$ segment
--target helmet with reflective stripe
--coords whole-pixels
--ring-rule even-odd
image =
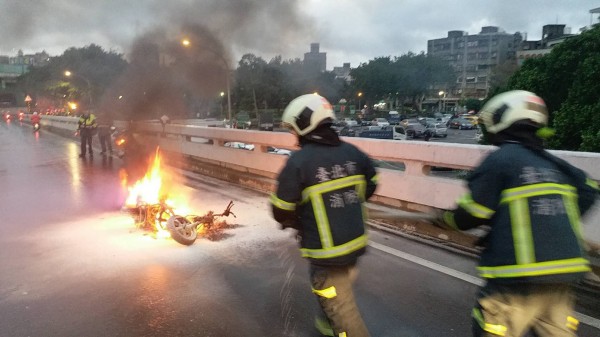
[[[320,125],[327,123],[331,123],[336,119],[331,105],[324,97],[316,94],[307,94],[298,97],[291,101],[285,109],[282,118],[283,125],[294,130],[298,135],[303,136],[315,130]]]
[[[480,114],[480,118],[485,126],[487,132],[494,134],[498,133],[508,128],[515,123],[520,121],[524,121],[540,128],[546,126],[548,122],[548,113],[545,103],[542,98],[531,92],[520,90],[515,90],[499,94],[488,101],[481,110]]]

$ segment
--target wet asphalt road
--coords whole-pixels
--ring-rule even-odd
[[[120,210],[124,198],[118,174],[121,162],[118,158],[102,157],[97,150],[94,158],[78,159],[79,145],[72,140],[41,131],[35,134],[28,125],[0,123],[0,257],[0,336],[317,336],[312,327],[314,301],[308,284],[306,263],[300,258],[291,232],[281,231],[270,217],[266,195],[209,179],[187,181],[173,173],[175,181],[181,181],[172,191],[198,215],[210,210],[219,211],[232,199],[237,217],[228,219],[229,226],[208,237],[200,237],[191,247],[182,246],[170,239],[161,239],[135,227],[132,217]],[[372,231],[372,246],[359,264],[360,273],[356,286],[357,301],[373,337],[398,336],[468,336],[470,331],[469,313],[477,289],[473,260],[380,232]],[[584,326],[579,334],[583,337],[599,336],[599,330]],[[459,272],[453,276],[426,261],[434,261]],[[425,262],[415,263],[415,256],[423,258]]]

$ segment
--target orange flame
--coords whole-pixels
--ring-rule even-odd
[[[155,156],[149,170],[142,179],[138,181],[132,186],[128,188],[129,192],[125,205],[129,207],[135,207],[141,203],[150,204],[155,204],[160,202],[162,197],[164,197],[161,192],[162,183],[161,170],[161,159],[158,147]]]
[[[162,160],[158,146],[155,155],[144,177],[132,185],[128,187],[126,174],[121,175],[123,186],[127,188],[128,194],[124,205],[129,208],[139,207],[141,205],[153,205],[161,203],[161,202],[173,207],[172,203],[167,197],[163,180],[164,173],[161,169],[161,164]],[[148,219],[152,222],[157,237],[170,237],[169,232],[161,227],[159,219]],[[162,222],[167,221],[163,217]]]

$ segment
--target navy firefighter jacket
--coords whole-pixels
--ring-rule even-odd
[[[278,177],[278,186],[275,194],[271,195],[271,200],[274,218],[285,228],[290,227],[298,230],[302,256],[309,259],[311,263],[322,265],[343,265],[355,263],[357,258],[365,252],[367,241],[364,218],[365,214],[362,203],[372,195],[376,188],[376,170],[372,161],[368,156],[353,145],[342,141],[337,145],[329,145],[310,142],[303,145],[301,149],[291,155]]]
[[[490,231],[484,239],[484,249],[480,257],[479,272],[482,277],[500,282],[571,282],[582,278],[585,273],[591,270],[584,250],[581,217],[593,204],[599,192],[597,183],[587,177],[583,171],[543,150],[533,150],[518,143],[505,143],[496,151],[490,154],[472,173],[468,179],[469,192],[459,200],[457,209],[444,215],[445,222],[458,229],[463,230],[482,225],[490,225]]]

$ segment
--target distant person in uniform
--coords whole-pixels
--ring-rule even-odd
[[[96,117],[90,110],[85,111],[78,121],[78,131],[81,141],[80,149],[81,151],[79,157],[83,159],[86,155],[86,150],[88,150],[90,157],[93,157],[93,151],[92,147],[93,135],[95,134],[97,126]]]

